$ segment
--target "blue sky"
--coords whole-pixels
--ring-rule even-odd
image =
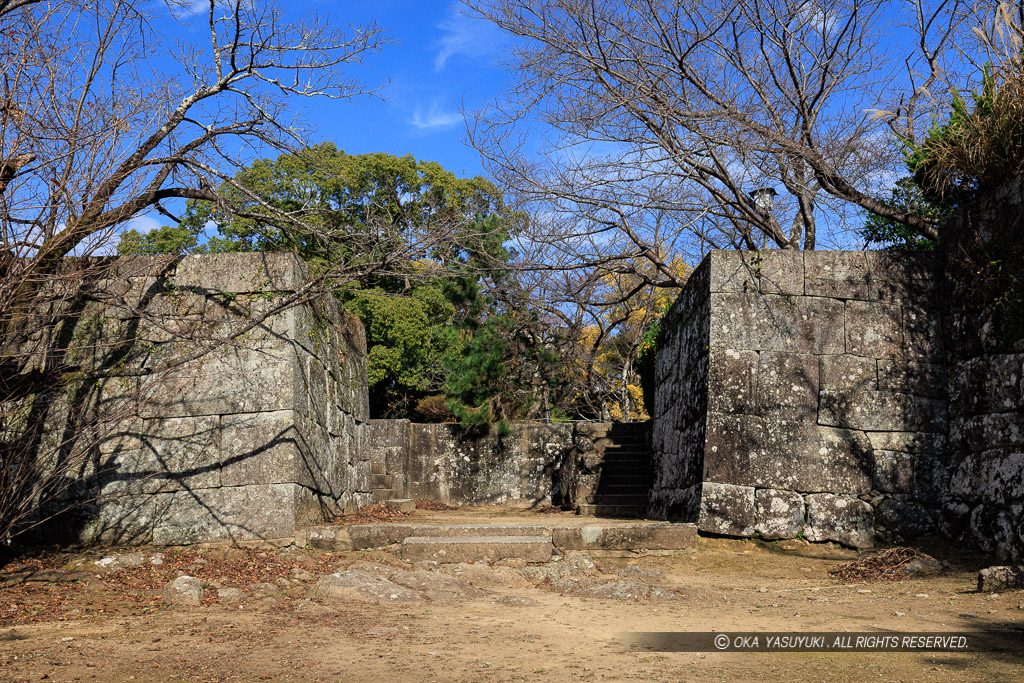
[[[410,154],[423,161],[435,161],[460,176],[472,176],[484,173],[477,152],[463,143],[465,127],[460,108],[475,109],[497,96],[508,75],[497,63],[508,39],[491,23],[464,15],[459,4],[442,0],[374,0],[361,4],[331,0],[312,0],[288,4],[289,19],[315,14],[341,27],[376,22],[395,41],[348,71],[367,86],[386,83],[377,96],[347,100],[292,100],[299,113],[315,130],[311,141],[331,141],[349,154],[384,152],[400,156]],[[201,15],[190,25],[179,25],[168,16],[160,32],[202,44],[207,27]],[[166,221],[150,215],[134,218],[128,226],[147,232]]]
[[[497,64],[505,39],[491,23],[461,14],[459,4],[440,0],[375,0],[361,4],[323,0],[303,3],[309,11],[328,16],[337,24],[377,22],[396,42],[385,46],[380,53],[367,56],[365,66],[350,69],[365,85],[388,82],[377,98],[361,98],[350,101],[312,101],[301,103],[320,139],[330,140],[350,154],[385,152],[398,155],[412,154],[419,159],[436,161],[459,175],[474,175],[483,172],[476,152],[462,143],[464,128],[460,107],[475,108],[496,95],[507,76]]]
[[[458,175],[475,175],[483,172],[476,152],[462,143],[464,128],[460,107],[475,108],[496,95],[507,76],[496,63],[505,39],[492,24],[460,14],[458,5],[442,0],[374,0],[357,8],[355,4],[327,1],[306,3],[313,12],[328,12],[336,22],[363,23],[376,20],[398,42],[367,58],[367,68],[357,72],[365,84],[391,80],[381,93],[385,100],[363,99],[350,102],[316,102],[308,108],[311,122],[317,126],[321,138],[331,140],[348,153],[385,152],[398,155],[412,154],[419,159],[436,161]]]

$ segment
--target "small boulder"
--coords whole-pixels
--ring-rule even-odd
[[[456,563],[441,565],[440,570],[445,573],[455,577],[479,588],[525,588],[531,585],[519,571],[510,567],[498,566],[493,567],[483,564]]]
[[[1015,566],[993,566],[978,572],[978,592],[992,592],[1024,588],[1024,566],[1019,565]]]
[[[217,591],[218,598],[223,603],[237,603],[244,599],[244,594],[239,588],[222,588]]]
[[[350,601],[388,603],[418,602],[423,600],[423,596],[416,592],[379,576],[357,570],[347,570],[322,577],[312,588],[310,594],[311,599],[326,603]]]
[[[572,591],[576,596],[626,600],[677,600],[679,596],[671,591],[656,585],[637,581],[628,580],[626,581],[617,581],[594,586],[585,586]]]
[[[164,598],[169,604],[185,606],[200,606],[203,595],[203,589],[202,582],[198,579],[187,575],[183,575],[178,577],[166,585],[162,592]]]

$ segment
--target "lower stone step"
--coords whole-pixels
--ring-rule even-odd
[[[648,500],[648,496],[646,492],[635,494],[617,494],[600,491],[591,495],[585,497],[584,502],[586,504],[620,506],[637,506],[646,507]]]
[[[549,562],[552,556],[553,546],[550,536],[467,536],[465,537],[408,537],[402,543],[400,552],[402,559],[413,562],[428,560],[444,563],[470,563],[478,561],[493,561],[516,558],[531,562]]]
[[[647,505],[619,505],[597,504],[580,504],[577,508],[577,514],[600,517],[642,518],[646,516],[647,509]]]

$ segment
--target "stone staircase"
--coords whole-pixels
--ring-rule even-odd
[[[647,510],[649,493],[653,485],[654,476],[649,443],[650,423],[613,423],[605,435],[595,441],[595,445],[603,451],[603,463],[599,480],[595,489],[581,500],[577,507],[578,514],[602,517],[645,517]]]

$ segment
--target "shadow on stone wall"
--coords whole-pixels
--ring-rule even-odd
[[[292,536],[298,526],[322,520],[370,501],[369,464],[362,439],[367,418],[365,340],[359,323],[342,313],[331,295],[303,289],[309,280],[303,262],[291,254],[235,254],[171,259],[122,259],[105,281],[83,285],[82,306],[69,307],[57,335],[50,349],[76,355],[84,378],[48,397],[37,450],[39,476],[50,479],[60,489],[30,522],[54,516],[32,534],[38,539],[167,544]]]

